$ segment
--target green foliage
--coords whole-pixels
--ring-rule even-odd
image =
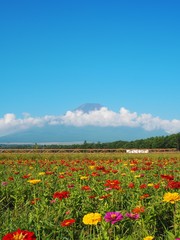
[[[180,152],[180,133],[176,134],[174,134],[166,136],[161,136],[153,137],[145,139],[141,139],[132,141],[119,141],[103,143],[98,142],[96,143],[89,143],[85,140],[83,144],[63,145],[59,145],[55,144],[51,145],[38,145],[36,142],[35,145],[6,145],[2,144],[1,143],[0,148],[23,149],[129,149],[133,148],[142,149],[164,149],[171,148],[176,149]]]

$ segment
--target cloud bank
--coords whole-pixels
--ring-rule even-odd
[[[140,127],[148,131],[159,130],[164,130],[166,133],[171,134],[180,132],[180,120],[175,119],[171,120],[165,120],[158,117],[155,117],[150,114],[143,113],[138,115],[136,112],[131,112],[124,107],[120,108],[119,112],[112,111],[105,107],[100,108],[102,109],[91,111],[87,113],[80,110],[72,111],[67,111],[64,115],[58,116],[47,115],[42,117],[33,117],[28,114],[23,114],[22,118],[16,118],[16,115],[12,113],[8,113],[3,116],[0,120],[0,136],[4,136],[13,133],[17,132],[34,127],[43,127],[47,125],[61,125],[81,127],[86,126],[113,127],[117,127],[124,126],[133,128]]]

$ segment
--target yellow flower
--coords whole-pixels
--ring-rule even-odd
[[[42,176],[40,175],[45,175],[45,172],[39,172],[38,176],[39,175]]]
[[[169,202],[173,204],[177,201],[180,201],[180,197],[179,193],[175,193],[177,192],[173,193],[167,192],[169,193],[165,193],[163,197],[164,198],[163,201],[165,202]]]
[[[42,181],[39,179],[34,179],[26,181],[32,184],[36,184]]]
[[[88,179],[88,177],[86,176],[80,176],[80,179],[83,180]]]
[[[144,240],[153,240],[155,238],[152,236],[148,236],[144,238],[142,239]]]
[[[94,165],[90,165],[89,168],[90,170],[94,170],[95,168],[95,166]]]
[[[142,175],[136,175],[133,177],[138,178],[142,177],[140,176]]]
[[[101,222],[102,218],[101,214],[97,213],[88,213],[90,214],[86,214],[83,218],[83,223],[86,224],[93,225],[97,225],[98,222]]]
[[[152,183],[147,184],[148,186],[153,187],[155,185]]]

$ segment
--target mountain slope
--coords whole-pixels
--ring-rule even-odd
[[[35,127],[19,132],[0,137],[0,143],[29,143],[62,142],[84,142],[85,140],[89,142],[109,142],[121,140],[130,141],[138,139],[142,139],[150,137],[168,135],[165,131],[161,130],[147,131],[142,128],[134,127],[107,127],[87,126],[83,126],[79,127],[63,125],[50,125],[46,124],[45,126],[41,127]],[[86,103],[73,110],[72,112],[78,111],[82,111],[84,113],[88,113],[94,110],[100,110],[103,106],[97,103]]]
[[[29,142],[33,143],[37,142],[75,142],[79,141],[98,142],[98,141],[103,142],[108,142],[121,140],[125,140],[130,141],[138,139],[143,138],[166,135],[163,131],[154,131],[148,132],[140,128],[118,127],[115,128],[111,127],[96,127],[90,126],[84,127],[62,126],[47,126],[43,128],[35,128],[24,131],[6,136],[0,138],[0,143],[9,143],[24,142],[28,143]]]

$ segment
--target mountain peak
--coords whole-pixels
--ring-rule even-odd
[[[99,110],[103,107],[101,104],[95,103],[86,103],[79,106],[79,107],[74,110],[75,111],[80,110],[78,111],[83,111],[85,113],[89,113],[90,111]]]

